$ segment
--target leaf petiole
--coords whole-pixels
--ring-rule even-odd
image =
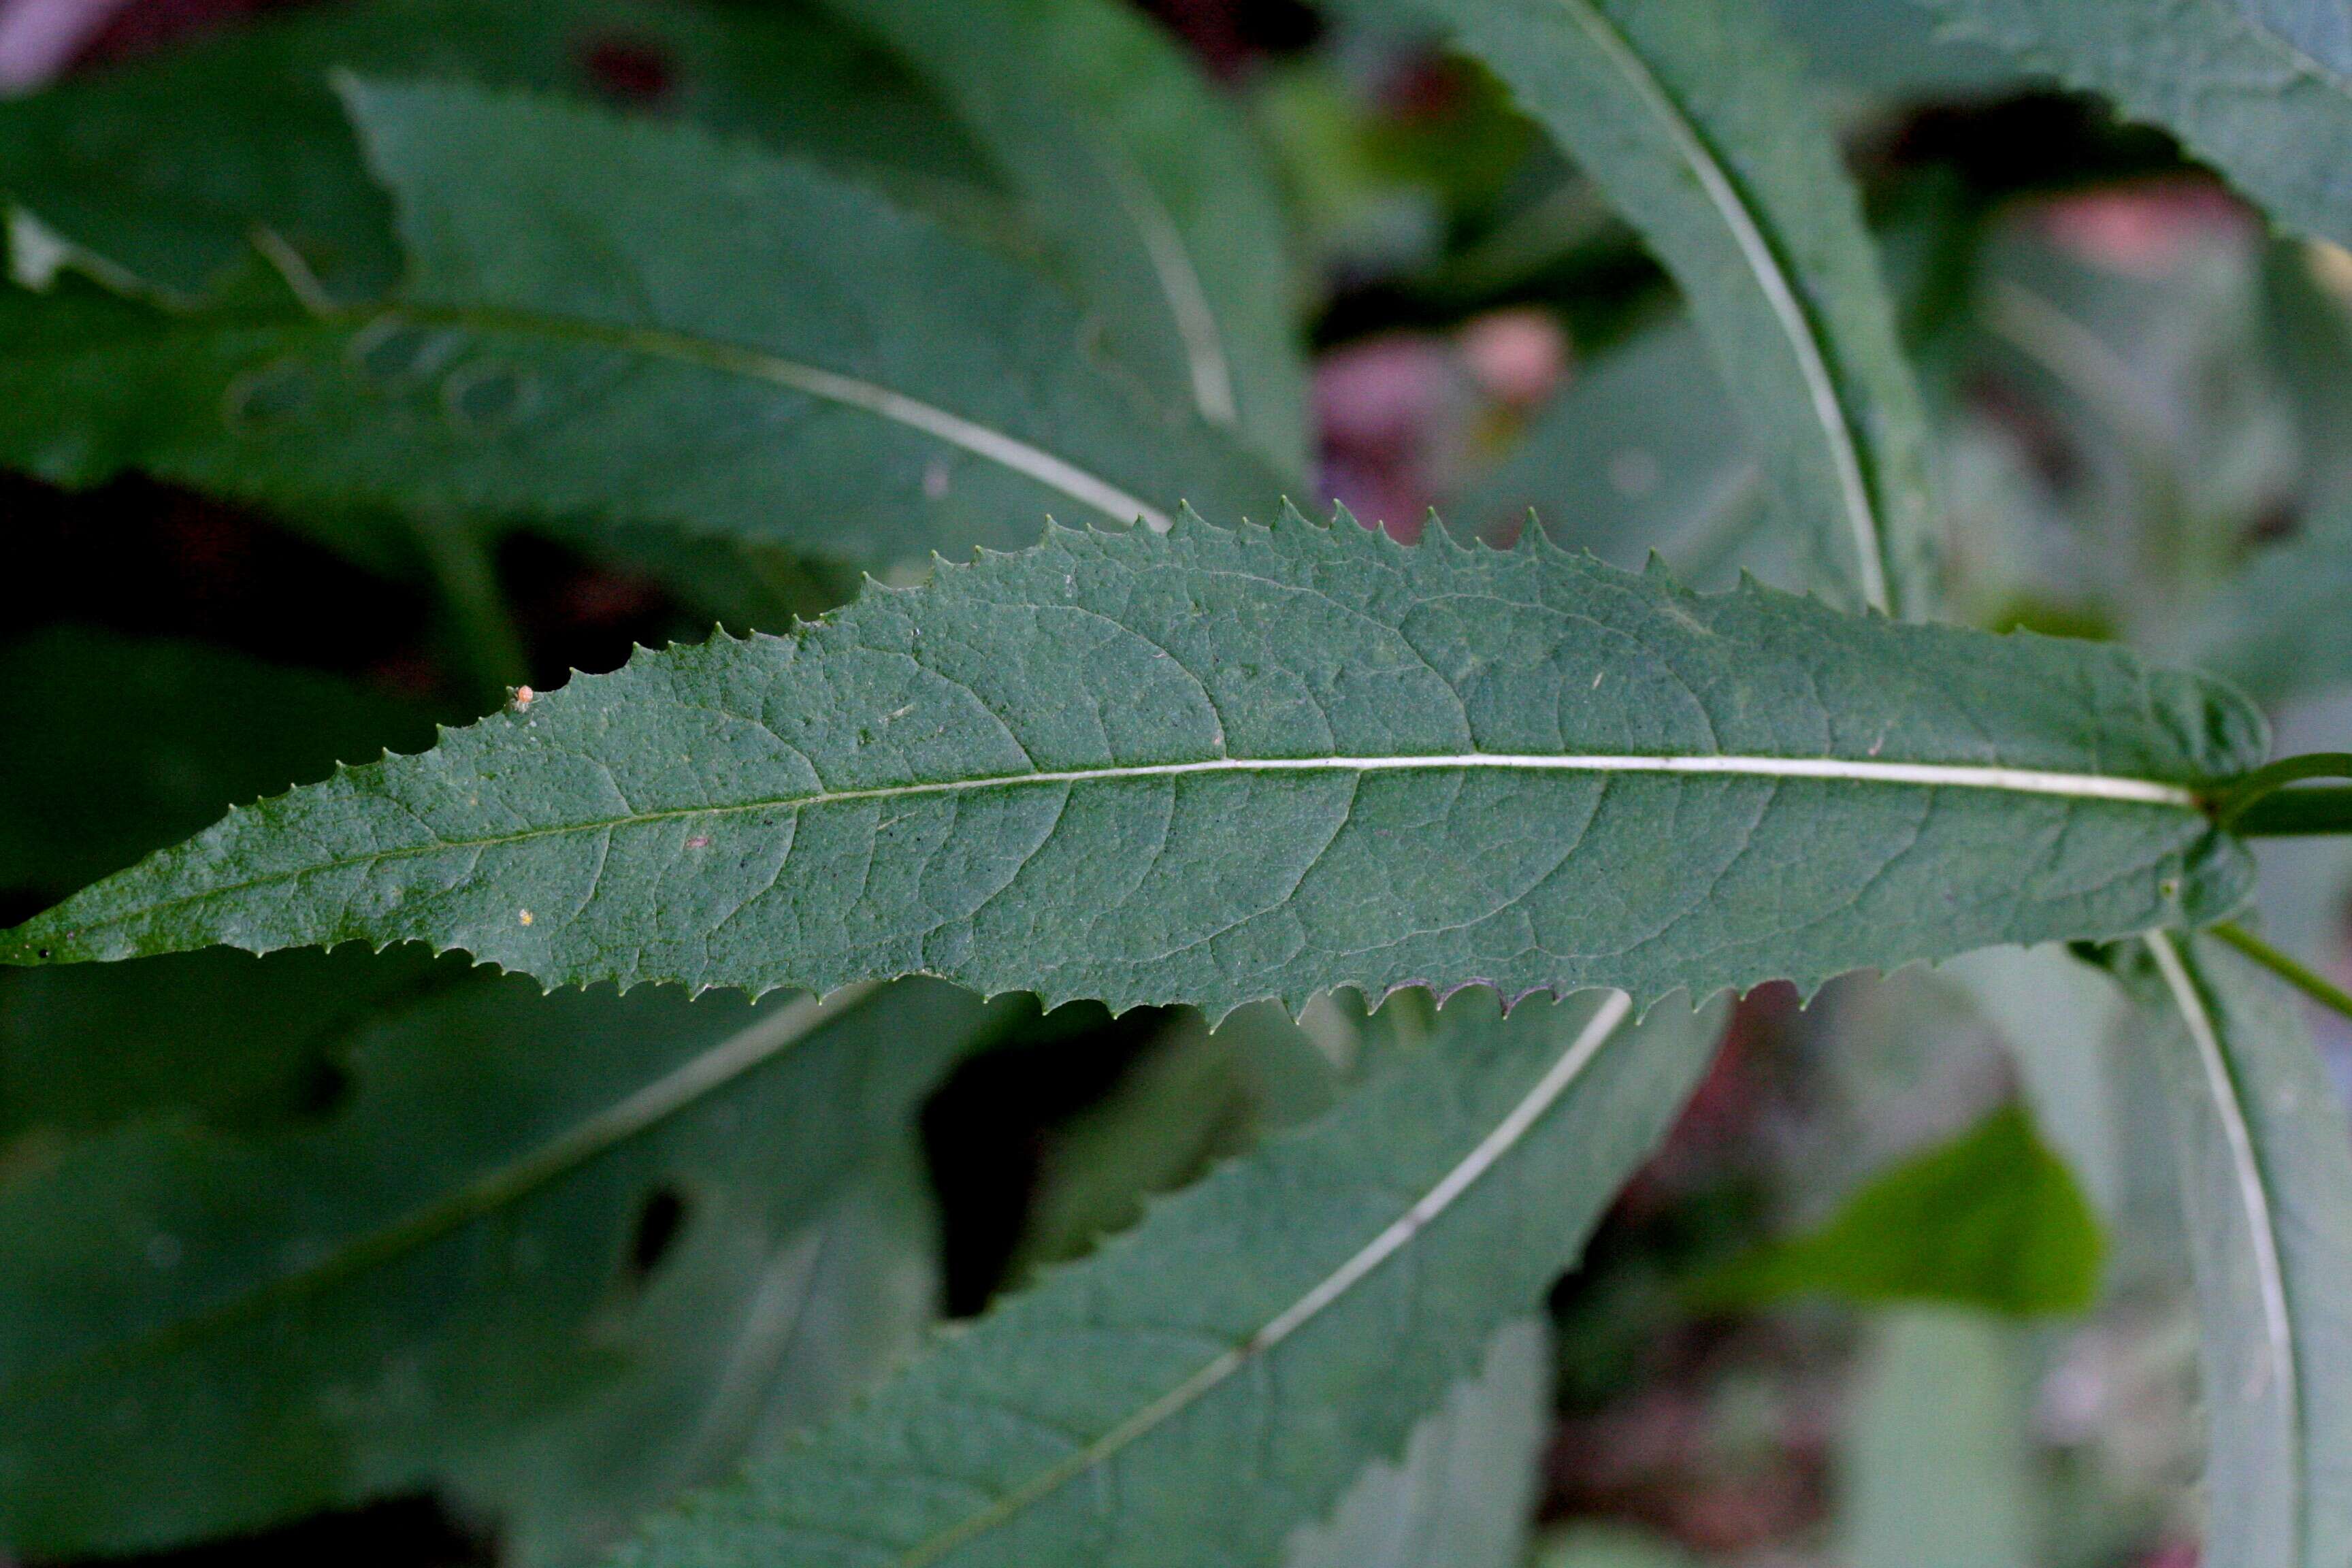
[[[2235,921],[2223,921],[2209,929],[2211,934],[2322,1005],[2347,1018],[2352,1018],[2352,994],[2290,955],[2270,945]]]
[[[2287,786],[2313,778],[2352,779],[2352,752],[2318,752],[2283,759],[2242,776],[2211,803],[2217,825],[2242,837],[2314,836],[2352,833],[2352,786],[2294,790]]]

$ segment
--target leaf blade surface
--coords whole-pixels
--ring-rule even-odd
[[[1675,278],[1710,343],[1779,500],[1853,603],[1923,615],[1934,600],[1932,514],[1925,415],[1901,349],[1853,187],[1810,101],[1802,67],[1763,14],[1747,4],[1691,0],[1413,0],[1417,10],[1444,20],[1597,181]]]
[[[1182,522],[1171,535],[1058,532],[1032,551],[944,569],[923,589],[877,590],[807,635],[657,653],[451,735],[441,747],[265,803],[26,923],[0,942],[7,962],[73,961],[182,948],[429,941],[561,984],[590,980],[824,989],[883,973],[933,973],[983,990],[1231,1007],[1339,986],[1489,984],[1512,995],[1608,983],[1649,997],[1898,964],[1985,946],[2214,917],[2243,896],[2248,859],[2199,809],[2198,790],[2254,765],[2265,742],[2260,718],[2222,687],[2147,668],[2119,649],[1859,619],[1757,586],[1705,597],[1528,540],[1507,554],[1435,540],[1419,548],[1294,516],[1271,530]]]
[[[1153,1213],[1141,1226],[934,1350],[867,1405],[789,1453],[656,1522],[619,1561],[642,1568],[786,1561],[835,1567],[948,1563],[1165,1564],[1272,1559],[1291,1529],[1331,1507],[1368,1459],[1401,1451],[1416,1417],[1475,1367],[1490,1339],[1569,1262],[1611,1194],[1661,1132],[1708,1058],[1718,1017],[1662,1012],[1634,1038],[1622,995],[1525,1007],[1501,1023],[1489,998],[1462,998],[1444,1010],[1434,1033],[1327,1119],[1223,1169]],[[1255,1484],[1234,1487],[1230,1461],[1252,1456]]]

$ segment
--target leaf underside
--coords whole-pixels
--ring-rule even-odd
[[[1185,410],[1156,405],[1090,353],[1086,321],[1060,292],[1014,264],[838,176],[683,127],[629,121],[555,101],[463,87],[345,86],[367,158],[396,205],[406,279],[382,305],[304,301],[299,264],[279,279],[255,259],[214,306],[183,312],[110,296],[68,275],[47,297],[0,289],[0,458],[60,483],[92,484],[127,468],[278,507],[353,503],[548,521],[650,524],[877,564],[938,549],[1030,543],[1048,513],[1117,525],[1162,520],[1186,497],[1235,510],[1271,506],[1281,487],[1261,461]]]
[[[2108,0],[2094,5],[2053,5],[2035,0],[1919,0],[1936,12],[1954,37],[1988,44],[2073,86],[2106,96],[2126,115],[2168,129],[2288,227],[2342,244],[2352,243],[2352,47],[2347,47],[2339,7],[2284,0]]]
[[[2200,1357],[2210,1443],[2206,1560],[2218,1564],[2282,1564],[2317,1568],[2352,1558],[2352,1141],[2335,1087],[2289,997],[2252,964],[2211,938],[2158,935],[2110,959],[2149,1024],[2144,1035],[2166,1089],[2203,1332]]]
[[[222,942],[243,947],[424,941],[555,983],[666,981],[760,991],[926,972],[982,990],[1230,1008],[1335,987],[1492,984],[1509,995],[1603,984],[1651,997],[1895,965],[1998,943],[2121,933],[2215,918],[2244,895],[2249,858],[2188,795],[2254,764],[2265,742],[2261,719],[2227,689],[2102,646],[1889,624],[1754,586],[1706,597],[1531,539],[1507,553],[1433,538],[1420,547],[1292,515],[1231,532],[1188,517],[1169,535],[1058,531],[1034,550],[940,569],[923,588],[879,588],[797,638],[757,637],[653,653],[454,733],[424,756],[389,759],[266,803],[75,897],[0,941],[8,963],[118,958]],[[2056,770],[2056,793],[2000,785],[1989,768]],[[1770,776],[1793,764],[1838,776]]]
[[[81,1142],[0,1187],[0,1544],[44,1560],[149,1550],[432,1486],[495,1514],[521,1561],[573,1561],[682,1486],[712,1479],[761,1430],[828,1415],[887,1367],[928,1317],[929,1223],[911,1129],[915,1111],[943,1068],[992,1026],[977,998],[922,983],[816,1014],[805,1000],[690,1005],[675,993],[541,994],[522,982],[445,973],[433,994],[343,1024],[354,1094],[331,1119],[247,1134],[155,1113]],[[666,1194],[674,1221],[657,1258],[646,1256],[645,1216]],[[343,962],[345,986],[379,965]]]
[[[1721,1016],[1663,1008],[1637,1032],[1622,1024],[1622,997],[1528,1006],[1501,1021],[1490,997],[1449,1005],[1430,1040],[1406,1047],[1332,1115],[1227,1167],[1156,1209],[1140,1226],[938,1346],[868,1403],[786,1453],[656,1521],[616,1560],[631,1568],[740,1568],[786,1562],[812,1568],[1003,1564],[1139,1568],[1274,1560],[1290,1531],[1332,1509],[1369,1459],[1395,1458],[1416,1420],[1474,1369],[1496,1330],[1524,1313],[1573,1256],[1612,1194],[1662,1132],[1709,1057]]]
[[[1895,335],[1892,313],[1853,185],[1815,108],[1801,61],[1760,12],[1738,0],[1395,0],[1445,22],[1589,173],[1672,272],[1711,346],[1779,503],[1846,601],[1918,616],[1933,605],[1933,513],[1925,414]]]

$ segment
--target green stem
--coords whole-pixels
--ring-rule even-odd
[[[2279,790],[2244,807],[2224,823],[2230,831],[2241,837],[2271,837],[2325,836],[2352,833],[2352,786]]]
[[[2210,933],[2325,1007],[2352,1019],[2352,994],[2233,921],[2224,921],[2210,928]]]
[[[2213,801],[2213,815],[2218,825],[2229,830],[2260,836],[2265,829],[2241,826],[2259,803],[2273,802],[2289,784],[2318,777],[2352,779],[2352,752],[2320,752],[2285,758],[2240,777]],[[2270,836],[2352,831],[2352,815],[2282,804],[2275,804],[2254,820],[2285,819],[2312,824],[2287,828],[2269,827]],[[2315,803],[2347,792],[2331,790],[2306,792]]]
[[[438,589],[465,680],[473,698],[488,710],[503,705],[512,689],[527,681],[528,665],[521,640],[499,584],[493,562],[478,533],[457,520],[427,510],[412,514],[413,528]]]

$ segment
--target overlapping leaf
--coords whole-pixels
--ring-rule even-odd
[[[1003,0],[979,6],[958,0],[826,0],[835,10],[887,40],[952,104],[1015,195],[1026,223],[1093,314],[1113,353],[1160,388],[1190,401],[1210,423],[1237,427],[1287,476],[1307,472],[1305,384],[1287,234],[1271,172],[1235,107],[1221,99],[1173,40],[1119,0]]]
[[[1423,1047],[1409,1050],[1327,1119],[1225,1169],[1156,1210],[1139,1228],[933,1350],[866,1405],[798,1447],[656,1522],[617,1560],[635,1568],[698,1568],[782,1561],[814,1568],[1002,1563],[1118,1568],[1273,1560],[1289,1531],[1336,1504],[1367,1459],[1395,1457],[1418,1417],[1474,1368],[1497,1328],[1520,1316],[1573,1257],[1610,1196],[1660,1134],[1709,1056],[1715,1030],[1669,1006],[1635,1034],[1622,996],[1525,1006],[1502,1022],[1490,997],[1457,999]]]
[[[255,270],[215,309],[181,314],[62,280],[71,297],[0,299],[0,457],[58,482],[90,483],[128,467],[268,503],[361,502],[454,512],[649,523],[876,563],[940,546],[1029,542],[1047,512],[1121,523],[1161,520],[1186,496],[1263,510],[1279,489],[1258,462],[1191,416],[1141,403],[1126,381],[1089,361],[1081,316],[1051,286],[858,186],[700,133],[466,88],[346,88],[373,165],[396,200],[409,271],[396,299],[383,307],[344,307],[304,274],[302,259],[264,234],[283,278]]]
[[[1338,986],[1491,984],[1508,994],[1609,984],[1649,996],[1897,964],[1992,944],[2122,932],[2214,918],[2244,896],[2248,857],[2207,820],[2199,793],[2262,759],[2262,720],[2228,689],[2097,645],[1902,626],[1754,587],[1706,597],[1528,539],[1509,553],[1290,517],[1273,529],[1181,522],[1171,534],[1057,531],[1034,550],[942,570],[921,589],[876,590],[807,634],[654,653],[459,731],[425,755],[361,768],[244,812],[0,938],[8,963],[69,962],[190,948],[425,941],[558,983],[664,980],[760,990],[924,972],[991,991],[1231,1007]]]
[[[2352,54],[2341,8],[2323,0],[2126,0],[2096,5],[2048,4],[2043,0],[1917,0],[1937,13],[1953,37],[1996,47],[2027,65],[2111,99],[2126,115],[2167,128],[2289,227],[2341,243],[2352,242]]]
[[[1409,0],[1412,9],[1444,20],[1597,182],[1671,270],[1713,348],[1779,502],[1814,541],[1832,581],[1848,585],[1853,602],[1923,615],[1933,602],[1932,522],[1924,411],[1902,354],[1858,202],[1793,52],[1751,0]]]
[[[0,104],[0,195],[49,235],[96,258],[113,275],[166,295],[194,300],[216,288],[245,256],[253,228],[265,226],[298,252],[331,296],[351,302],[377,297],[398,281],[402,268],[390,205],[373,183],[329,79],[335,69],[604,94],[633,92],[642,106],[891,181],[896,188],[983,190],[989,167],[942,105],[868,41],[804,5],[717,8],[669,0],[366,0],[302,10],[127,66],[74,79],[32,97]]]
[[[2252,965],[2210,939],[2157,935],[2115,960],[2145,1019],[2142,1037],[2166,1083],[2202,1321],[2202,1368],[2211,1444],[2205,1561],[2222,1568],[2322,1568],[2352,1555],[2352,1142],[2335,1089],[2287,995]]]
[[[434,1485],[500,1519],[514,1562],[571,1563],[681,1486],[712,1478],[750,1444],[824,1414],[876,1373],[929,1314],[929,1225],[912,1136],[913,1110],[941,1068],[989,1025],[978,1000],[929,984],[897,988],[864,1003],[688,1004],[675,994],[541,995],[526,984],[474,980],[348,1030],[351,1102],[319,1125],[237,1135],[181,1119],[149,1117],[72,1147],[0,1184],[0,1233],[11,1265],[0,1281],[0,1545],[33,1556],[110,1553],[236,1531],[328,1506]],[[51,1032],[48,1050],[102,1050],[102,1039]]]

